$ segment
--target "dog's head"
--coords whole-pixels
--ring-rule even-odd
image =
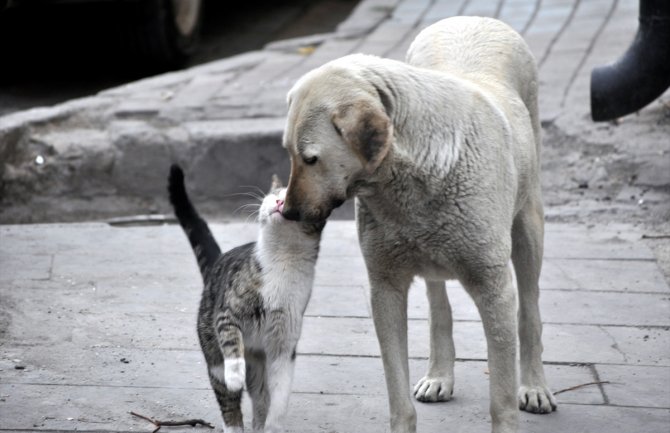
[[[290,219],[325,220],[333,209],[355,194],[356,186],[377,170],[390,149],[393,138],[393,128],[379,89],[361,73],[360,68],[348,64],[346,58],[330,63],[307,74],[298,81],[288,95],[289,110],[283,143],[291,157],[291,171],[284,211],[285,217]]]

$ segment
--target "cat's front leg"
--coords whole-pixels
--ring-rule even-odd
[[[264,433],[284,433],[284,421],[287,412],[293,377],[294,370],[295,348],[288,351],[283,351],[271,358],[268,358],[267,367],[267,372],[270,404],[265,424]]]
[[[266,381],[266,357],[265,352],[248,350],[245,355],[247,367],[246,377],[248,394],[251,398],[253,410],[253,433],[263,433],[264,428],[270,401],[269,393]]]

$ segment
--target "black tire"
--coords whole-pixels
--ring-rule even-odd
[[[136,4],[128,22],[123,27],[122,33],[133,62],[132,68],[144,69],[157,72],[182,67],[197,48],[202,14],[202,0],[143,0]],[[180,6],[186,9],[179,10]]]

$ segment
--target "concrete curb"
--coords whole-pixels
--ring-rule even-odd
[[[285,93],[294,80],[289,77],[279,78],[279,84],[262,82],[273,64],[285,63],[291,67],[309,58],[317,58],[320,47],[329,42],[358,39],[373,31],[392,11],[398,0],[363,0],[334,33],[274,42],[259,51],[250,52],[184,70],[148,78],[104,91],[92,97],[75,100],[49,108],[37,108],[0,117],[0,223],[92,220],[121,215],[169,212],[164,188],[169,165],[176,161],[185,167],[190,187],[204,212],[231,213],[249,199],[237,195],[245,190],[244,186],[267,189],[272,172],[287,180],[289,168],[288,157],[280,145],[284,125]],[[254,107],[259,95],[248,94],[249,84],[262,90],[280,94]],[[207,102],[212,93],[222,90],[221,103],[213,106]]]
[[[279,145],[286,111],[285,93],[302,74],[330,60],[356,51],[401,59],[417,31],[444,16],[459,14],[497,16],[521,32],[538,60],[540,75],[540,111],[544,126],[543,189],[548,218],[562,222],[591,218],[648,222],[666,221],[670,211],[670,150],[666,144],[670,126],[670,92],[649,107],[619,123],[595,124],[589,118],[588,87],[591,67],[616,58],[635,33],[637,0],[562,1],[506,0],[497,3],[465,2],[458,0],[363,0],[335,32],[270,43],[263,49],[184,70],[145,79],[50,108],[33,109],[0,118],[0,222],[76,221],[169,211],[164,191],[164,176],[171,161],[185,165],[191,188],[205,210],[227,218],[246,200],[228,194],[244,192],[243,184],[264,189],[272,171],[287,179],[289,161]]]

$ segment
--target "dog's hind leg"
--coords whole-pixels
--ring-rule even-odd
[[[411,278],[401,278],[397,276],[387,277],[381,277],[373,272],[369,272],[371,288],[371,305],[375,328],[380,347],[386,380],[390,409],[391,433],[416,433],[416,412],[411,399],[409,387],[409,377],[407,331],[407,304],[408,292]]]
[[[515,269],[519,291],[519,301],[518,326],[520,345],[521,383],[518,395],[519,408],[532,413],[549,413],[557,409],[557,403],[546,382],[541,356],[543,349],[541,338],[542,328],[539,307],[539,280],[542,263],[544,226],[542,205],[538,193],[531,197],[529,201],[516,217],[513,226],[512,235],[513,239],[512,258]]]
[[[481,317],[487,342],[488,364],[490,375],[490,409],[492,420],[492,433],[516,433],[518,429],[518,413],[516,393],[517,382],[516,361],[516,328],[517,324],[516,309],[517,305],[516,292],[513,287],[510,268],[506,266],[493,267],[483,272],[487,275],[478,275],[475,281],[462,281],[464,286],[475,302]]]
[[[417,400],[424,402],[450,401],[453,392],[455,351],[452,333],[452,312],[447,295],[444,281],[434,281],[426,280],[427,294],[429,303],[430,347],[429,365],[427,374],[416,383],[414,390],[414,395]]]

